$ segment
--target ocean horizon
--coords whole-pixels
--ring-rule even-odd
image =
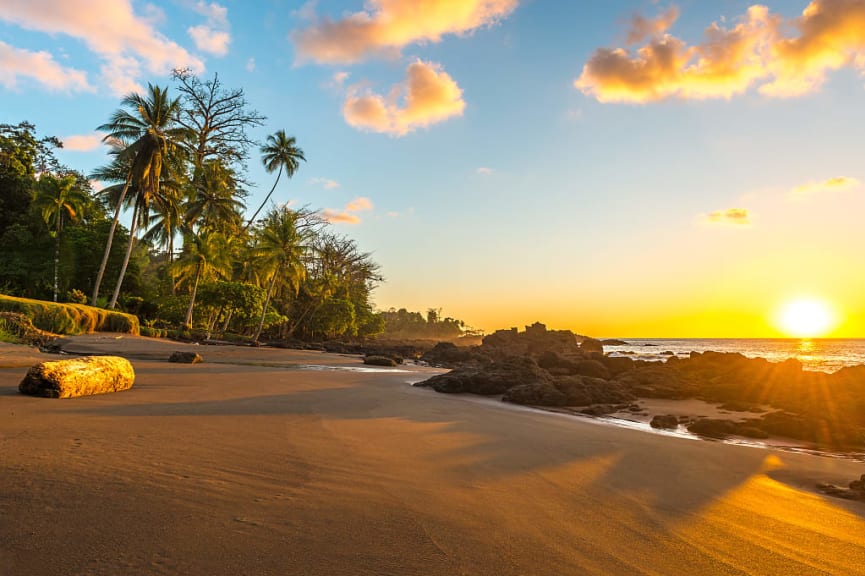
[[[844,367],[865,364],[865,338],[820,338],[806,339],[784,338],[615,338],[628,343],[620,346],[605,345],[604,350],[614,356],[627,356],[636,360],[663,361],[672,356],[686,357],[692,352],[737,352],[749,357],[761,357],[773,362],[780,362],[793,357],[803,363],[804,370],[832,372]]]

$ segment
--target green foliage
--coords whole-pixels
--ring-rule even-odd
[[[355,309],[354,305],[348,300],[332,298],[324,302],[312,317],[309,327],[311,332],[329,339],[333,339],[345,336],[357,336],[357,329]]]
[[[73,289],[68,291],[66,297],[67,302],[71,303],[80,304],[86,304],[87,300],[87,295],[82,291],[77,289]]]
[[[0,311],[24,314],[30,319],[35,327],[55,334],[72,334],[91,333],[95,331],[106,331],[139,334],[139,319],[133,315],[77,304],[65,304],[0,295]]]
[[[391,309],[380,313],[385,323],[384,336],[390,338],[397,338],[440,339],[444,340],[457,338],[463,335],[465,330],[465,322],[449,317],[442,319],[439,310],[432,308],[428,310],[426,318],[420,312],[410,312],[403,308],[398,310]]]

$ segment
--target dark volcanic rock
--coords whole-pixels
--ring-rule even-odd
[[[606,380],[610,378],[610,373],[606,367],[600,362],[596,360],[583,360],[576,363],[574,370],[574,373],[584,376],[587,376],[597,378],[601,378]]]
[[[528,384],[523,384],[512,387],[505,392],[502,399],[504,401],[518,404],[542,406],[563,406],[567,404],[567,397],[549,382],[539,381]]]
[[[365,365],[381,366],[390,367],[394,367],[398,364],[396,360],[390,357],[373,355],[374,356],[367,356],[362,360]]]
[[[730,435],[736,433],[736,425],[733,421],[718,419],[704,418],[695,421],[688,425],[688,431],[698,435],[715,438],[725,438]]]
[[[600,340],[601,344],[605,346],[629,346],[630,344],[625,341],[617,339],[604,339]]]
[[[597,353],[603,354],[603,344],[601,341],[591,338],[585,337],[580,344],[580,350],[586,353],[596,352]]]
[[[197,353],[188,351],[176,351],[171,354],[169,358],[169,362],[176,363],[191,363],[189,364],[199,363],[203,362],[203,358]]]
[[[449,342],[439,342],[430,350],[423,354],[422,360],[432,365],[441,366],[452,367],[470,363],[482,363],[489,362],[489,358],[476,347],[461,347]]]
[[[651,419],[650,425],[652,428],[665,429],[674,429],[678,428],[679,420],[677,416],[673,415],[656,415]]]
[[[524,384],[531,384],[550,381],[551,377],[547,372],[541,369],[533,359],[526,357],[518,357],[495,363],[482,368],[466,367],[457,368],[448,373],[435,376],[417,385],[422,386],[429,386],[438,392],[449,393],[472,393],[482,395],[493,395],[502,394],[512,387]]]
[[[635,367],[633,359],[626,357],[618,357],[604,356],[601,362],[607,369],[611,376],[615,376],[634,369]]]

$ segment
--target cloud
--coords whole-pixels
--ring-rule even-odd
[[[480,175],[487,176],[491,175],[495,172],[492,168],[486,167],[480,167],[476,169],[476,173]]]
[[[655,19],[648,19],[640,15],[636,15],[632,18],[631,27],[627,36],[627,44],[633,44],[638,43],[647,38],[655,38],[660,36],[666,32],[678,18],[679,13],[677,7],[672,7]]]
[[[309,184],[322,186],[325,190],[331,190],[339,188],[340,186],[339,182],[335,181],[335,180],[317,177],[308,179]]]
[[[702,216],[703,221],[710,224],[724,224],[740,226],[747,226],[751,223],[749,210],[742,208],[731,208],[731,209],[715,211]]]
[[[290,36],[296,45],[299,61],[310,60],[322,63],[354,63],[368,56],[396,56],[404,46],[415,43],[439,42],[445,34],[467,34],[478,28],[492,25],[508,15],[516,8],[518,0],[366,0],[364,10],[350,14],[339,20],[313,18],[313,24],[306,29],[293,31]]]
[[[188,28],[187,32],[199,50],[218,56],[225,56],[228,52],[229,45],[231,40],[227,15],[227,8],[215,3],[207,3],[200,0],[194,7],[195,11],[205,17],[207,23]]]
[[[145,16],[135,14],[130,0],[29,0],[25,2],[4,2],[0,14],[0,20],[28,30],[52,34],[63,34],[83,41],[89,49],[103,60],[101,70],[104,82],[116,93],[121,94],[133,87],[138,88],[137,79],[143,69],[152,74],[162,74],[175,67],[189,67],[198,73],[204,69],[203,62],[173,41],[167,38],[156,30],[155,25],[159,13],[151,11]],[[80,77],[74,82],[80,86],[84,81]]]
[[[361,222],[361,219],[356,212],[369,211],[373,210],[373,203],[369,198],[363,197],[357,197],[346,204],[344,208],[340,211],[332,209],[324,209],[323,216],[328,222],[335,223],[357,224]]]
[[[94,91],[88,80],[86,72],[62,66],[54,60],[52,55],[44,51],[34,52],[16,48],[0,41],[0,84],[9,89],[16,89],[20,78],[29,78],[37,82],[50,90],[76,92],[90,92]]]
[[[96,150],[102,146],[103,142],[103,135],[95,133],[83,135],[72,135],[61,138],[63,145],[63,150],[77,152],[84,152]]]
[[[250,57],[247,61],[245,65],[245,69],[250,73],[255,71],[256,65],[255,59],[254,57]]]
[[[343,85],[348,78],[350,73],[343,71],[338,71],[333,74],[332,79],[333,83],[338,86]]]
[[[574,87],[602,102],[622,102],[643,103],[673,98],[690,99],[731,98],[755,87],[767,97],[790,97],[803,95],[821,88],[828,71],[850,66],[865,72],[865,0],[813,0],[798,18],[787,21],[764,6],[753,4],[732,28],[714,22],[705,31],[702,43],[691,45],[665,32],[675,21],[676,11],[669,11],[653,21],[635,16],[628,37],[628,41],[649,41],[634,50],[620,48],[603,48],[596,50],[585,65]]]
[[[361,93],[357,87],[351,88],[343,106],[343,115],[347,123],[355,128],[398,136],[402,136],[420,127],[426,127],[455,116],[461,116],[465,107],[465,102],[462,97],[462,91],[453,79],[437,64],[423,62],[418,60],[408,66],[406,80],[403,84],[394,86],[386,97],[371,92]]]
[[[795,187],[790,190],[793,197],[803,197],[822,193],[843,191],[858,187],[860,183],[855,177],[834,177],[821,182],[813,181]]]

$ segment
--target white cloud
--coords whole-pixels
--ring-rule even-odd
[[[254,57],[250,57],[247,61],[245,67],[245,68],[249,73],[254,72],[256,68],[256,64],[255,59]]]
[[[132,86],[136,86],[142,70],[155,74],[163,74],[176,67],[188,67],[199,73],[205,68],[203,62],[175,42],[167,38],[155,28],[159,11],[151,11],[144,15],[136,14],[130,0],[37,0],[15,1],[3,0],[0,20],[31,31],[66,35],[83,41],[88,48],[102,59],[103,82],[119,95]],[[73,85],[81,86],[86,83],[81,77],[74,77]]]
[[[44,51],[34,52],[16,48],[0,41],[0,84],[9,89],[14,89],[18,88],[19,79],[26,78],[32,79],[50,90],[74,92],[91,92],[95,89],[89,83],[86,72],[62,66],[54,60],[52,55]]]
[[[341,186],[339,182],[335,181],[335,180],[317,177],[308,179],[309,184],[320,186],[327,190],[331,190],[339,188]]]
[[[476,169],[476,173],[483,176],[487,176],[491,175],[495,172],[492,168],[486,167],[480,167]]]
[[[227,14],[227,8],[216,3],[207,3],[200,0],[194,7],[195,11],[205,17],[206,23],[190,27],[187,31],[199,50],[218,56],[225,56],[228,52],[231,39]]]

